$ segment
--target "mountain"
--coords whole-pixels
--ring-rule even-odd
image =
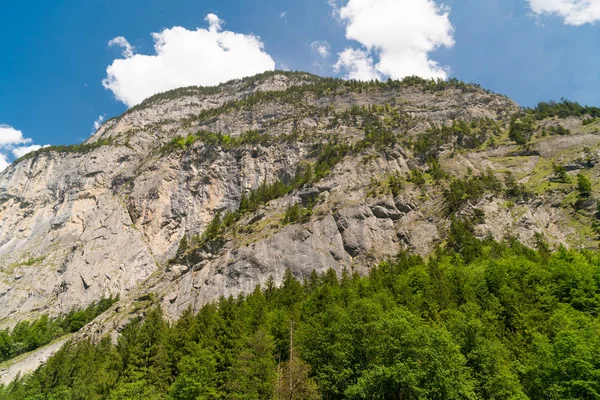
[[[600,134],[594,109],[577,110],[565,102],[525,111],[508,98],[459,81],[430,81],[417,78],[366,83],[276,71],[208,88],[190,87],[156,95],[106,123],[82,145],[48,147],[22,157],[0,175],[0,322],[5,329],[47,315],[54,319],[111,296],[120,298],[111,308],[82,329],[76,337],[116,337],[130,320],[159,304],[168,320],[175,320],[187,309],[197,310],[222,296],[250,293],[271,278],[280,285],[288,268],[299,280],[332,269],[340,276],[344,270],[366,275],[373,266],[405,250],[425,256],[440,246],[454,246],[461,227],[479,238],[515,238],[532,248],[543,242],[553,247],[597,248],[598,236],[595,220]],[[38,364],[26,363],[25,372]]]

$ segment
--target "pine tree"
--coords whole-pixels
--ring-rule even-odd
[[[302,299],[303,290],[300,283],[294,276],[290,268],[287,268],[284,274],[282,286],[280,290],[279,297],[279,301],[284,305],[289,307],[298,302]]]
[[[577,176],[577,188],[581,197],[589,197],[592,193],[592,185],[590,180],[588,177],[581,173],[580,172]]]
[[[129,330],[122,338],[119,343],[124,345],[122,349],[125,353],[126,358],[124,361],[125,367],[123,383],[132,383],[143,379],[147,385],[150,385],[160,392],[165,392],[171,382],[171,368],[166,351],[166,337],[167,327],[162,317],[162,313],[159,308],[154,308],[147,314],[143,324],[138,329],[134,328]]]
[[[265,330],[261,329],[247,341],[246,349],[241,352],[233,366],[232,371],[229,377],[229,388],[232,398],[254,400],[270,399],[275,388],[276,378],[276,364],[274,356],[275,346],[272,338]]]
[[[217,363],[211,351],[203,348],[197,344],[193,343],[189,345],[188,351],[189,355],[183,357],[177,366],[179,373],[170,390],[170,394],[174,400],[206,400],[219,398],[219,393],[216,387],[216,378],[217,380],[216,367]]]
[[[188,239],[186,234],[185,233],[180,241],[178,249],[176,253],[176,257],[177,259],[181,259],[185,254],[186,253],[189,246],[188,243]]]
[[[299,358],[297,351],[294,347],[294,325],[292,320],[290,327],[290,357],[288,361],[278,366],[278,373],[277,384],[275,392],[275,400],[316,400],[321,397],[316,384],[309,376],[310,370],[310,366]]]

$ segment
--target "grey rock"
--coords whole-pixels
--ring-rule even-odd
[[[382,199],[376,203],[371,206],[371,209],[373,213],[377,218],[397,220],[403,217],[408,211],[403,212],[399,211],[394,203],[386,199]]]
[[[406,197],[406,196],[401,195],[394,197],[394,204],[397,210],[403,213],[408,213],[416,209],[416,206],[414,202]]]
[[[372,209],[373,214],[378,218],[386,219],[384,218],[395,220],[399,219],[404,215],[401,213],[397,210],[393,210],[379,206],[374,206]]]

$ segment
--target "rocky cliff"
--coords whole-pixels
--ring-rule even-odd
[[[187,88],[157,95],[106,123],[83,145],[48,148],[28,155],[0,174],[0,320],[5,328],[46,313],[55,317],[109,295],[119,295],[121,301],[82,332],[90,336],[114,333],[132,316],[157,303],[173,319],[188,307],[196,308],[222,295],[236,295],[272,278],[277,284],[288,267],[299,279],[330,268],[366,273],[371,265],[405,250],[426,254],[446,239],[452,217],[475,212],[480,217],[474,227],[481,236],[490,234],[498,239],[510,234],[533,246],[541,237],[552,244],[594,248],[597,236],[593,230],[595,202],[578,200],[572,184],[555,180],[553,165],[564,165],[570,177],[583,170],[595,182],[597,178],[598,124],[576,118],[538,121],[535,136],[527,146],[518,146],[507,137],[511,118],[522,110],[510,99],[461,82],[431,82],[411,78],[401,82],[362,83],[320,78],[309,74],[275,72],[224,84],[214,88]],[[467,180],[492,173],[501,185],[460,202],[458,209],[448,210],[448,195],[453,179]],[[239,206],[257,193],[275,190],[276,183],[285,188],[250,207]],[[552,135],[558,125],[570,131],[568,135]],[[528,195],[511,194],[511,184]]]

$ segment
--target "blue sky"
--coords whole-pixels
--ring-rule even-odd
[[[311,72],[322,75],[364,78],[402,75],[407,73],[458,78],[509,96],[522,105],[531,106],[542,100],[565,98],[600,107],[600,29],[596,22],[600,17],[600,0],[591,0],[586,6],[581,0],[448,0],[444,3],[426,0],[306,0],[293,2],[269,0],[133,0],[39,1],[1,0],[0,11],[3,22],[0,27],[0,165],[26,150],[13,150],[36,145],[77,143],[88,138],[99,115],[109,117],[120,114],[150,91],[178,83],[214,83],[227,77],[276,67]],[[155,50],[152,34],[178,26],[186,29],[162,36],[170,47],[189,49],[188,53],[172,51],[171,67],[140,76],[136,71],[154,61]],[[233,35],[241,47],[227,56],[206,50],[212,37],[227,42],[226,33]],[[111,91],[101,84],[110,65],[115,67]],[[108,44],[115,37],[122,37],[132,48],[128,55],[126,47]],[[201,27],[203,37],[193,35]],[[171,77],[181,77],[176,83],[171,82]],[[218,19],[206,20],[208,14]]]

